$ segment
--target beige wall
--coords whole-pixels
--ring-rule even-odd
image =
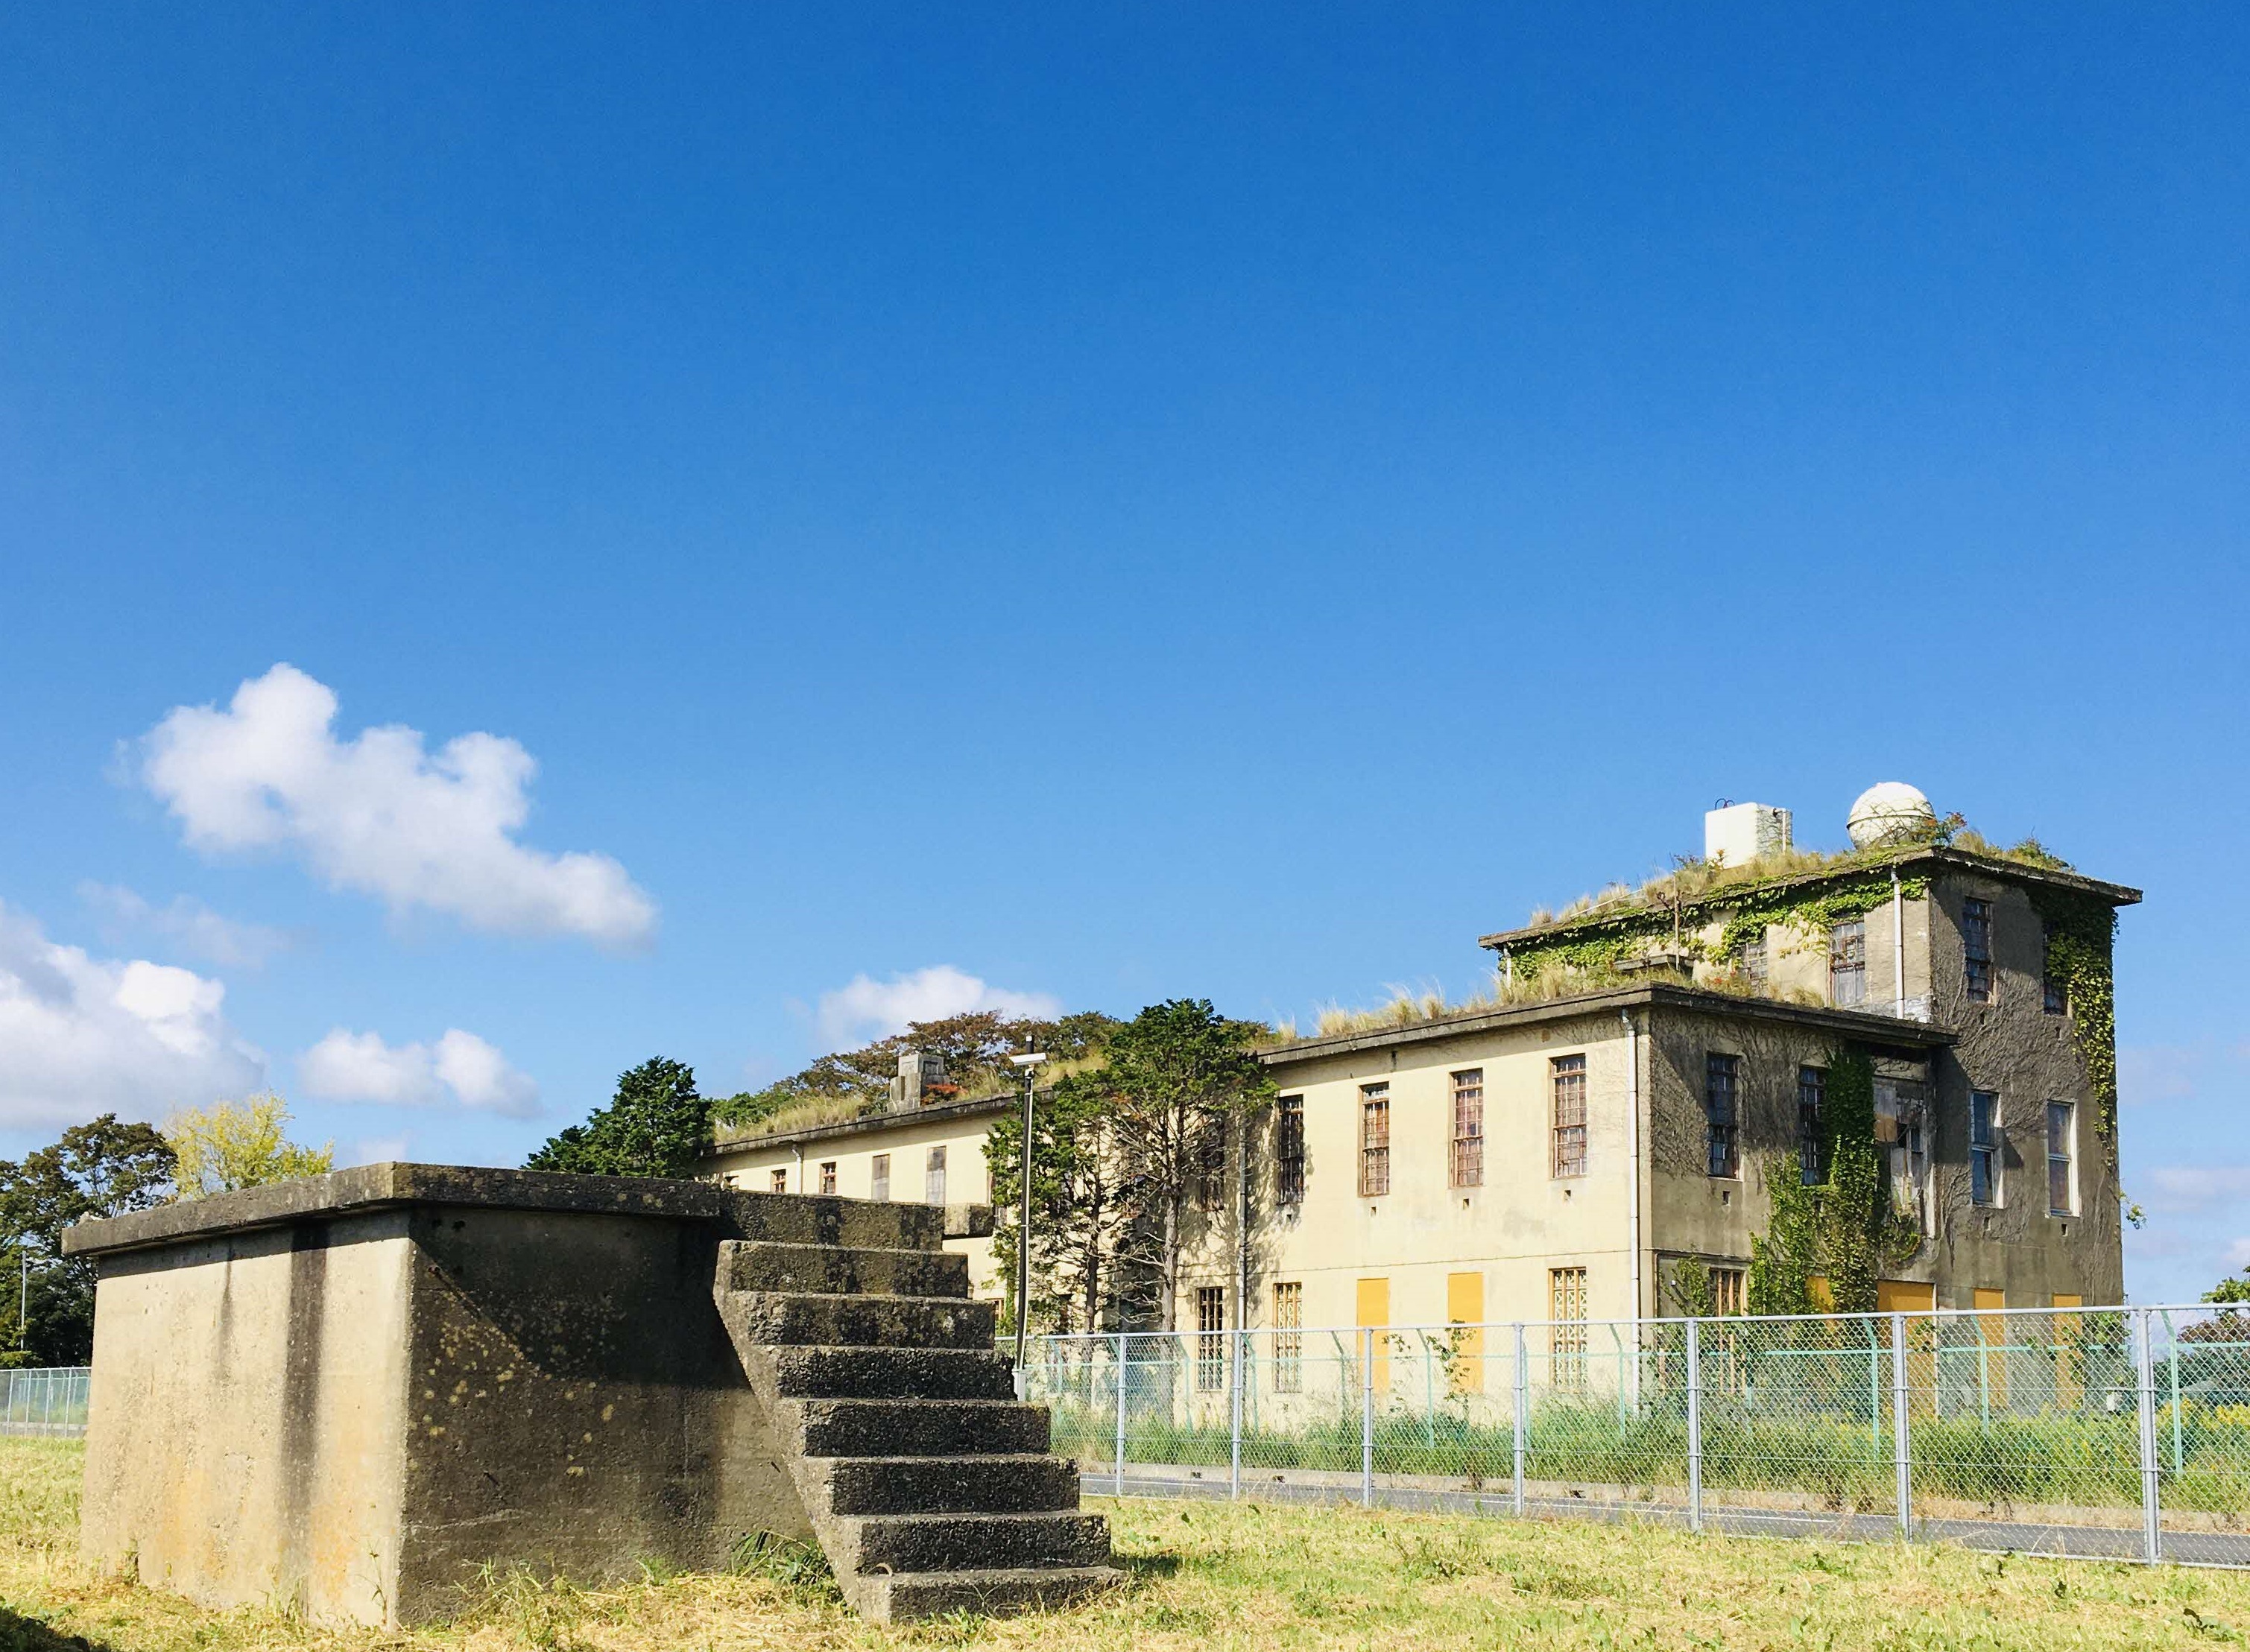
[[[1622,1024],[1611,1015],[1285,1063],[1275,1073],[1281,1094],[1303,1096],[1307,1144],[1306,1191],[1301,1207],[1273,1206],[1270,1139],[1260,1133],[1253,1147],[1261,1162],[1253,1242],[1251,1325],[1269,1324],[1274,1283],[1301,1283],[1306,1325],[1350,1325],[1359,1318],[1359,1280],[1387,1279],[1390,1324],[1440,1325],[1447,1323],[1449,1276],[1480,1274],[1486,1319],[1546,1318],[1552,1268],[1585,1268],[1591,1315],[1630,1315],[1628,1066]],[[1587,1059],[1587,1163],[1584,1175],[1557,1179],[1552,1173],[1552,1060],[1573,1054]],[[1453,1073],[1480,1070],[1484,1082],[1484,1174],[1481,1187],[1450,1186]],[[1391,1102],[1391,1192],[1365,1197],[1359,1191],[1359,1136],[1364,1086],[1387,1083]],[[1232,1223],[1223,1216],[1200,1233],[1187,1286],[1232,1283]],[[1179,1322],[1194,1325],[1191,1295]]]
[[[832,1160],[837,1166],[837,1194],[860,1200],[873,1197],[873,1161],[877,1154],[890,1154],[890,1201],[910,1203],[925,1202],[928,1153],[934,1146],[947,1150],[946,1204],[1011,1202],[1011,1189],[992,1190],[984,1145],[996,1112],[932,1119],[911,1113],[873,1116],[852,1133],[799,1143],[752,1139],[721,1145],[708,1168],[729,1185],[753,1192],[773,1192],[773,1171],[785,1172],[787,1193],[818,1193],[820,1165]],[[992,1264],[990,1238],[948,1239],[945,1248],[970,1257],[972,1290],[980,1297],[997,1298],[1004,1292]]]
[[[265,1600],[321,1618],[384,1622],[397,1595],[408,1382],[408,1304],[412,1250],[403,1215],[390,1212],[337,1222],[329,1244],[296,1249],[289,1229],[217,1236],[200,1243],[106,1259],[98,1296],[81,1544],[88,1558],[107,1567],[136,1566],[140,1580],[217,1606]]]

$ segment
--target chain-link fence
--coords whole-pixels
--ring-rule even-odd
[[[86,1366],[0,1370],[0,1435],[77,1437],[86,1433],[90,1371]]]
[[[1026,1391],[1052,1408],[1058,1450],[1075,1455],[1091,1490],[1334,1499],[1496,1512],[1637,1515],[1715,1529],[1854,1537],[1910,1534],[2020,1552],[2250,1567],[2250,1311],[2137,1308],[1954,1311],[1842,1316],[1115,1334],[1035,1339]]]

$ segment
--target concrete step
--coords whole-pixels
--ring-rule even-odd
[[[774,1349],[773,1361],[779,1394],[790,1398],[836,1398],[1013,1399],[1012,1361],[1000,1353],[981,1349],[810,1346]]]
[[[969,1456],[899,1456],[840,1458],[811,1463],[817,1476],[825,1470],[831,1513],[856,1515],[958,1512],[1050,1512],[1076,1511],[1080,1498],[1077,1464],[1068,1460],[1040,1454],[1002,1454]]]
[[[977,1569],[1097,1566],[1108,1559],[1108,1530],[1103,1517],[1076,1512],[959,1513],[876,1516],[858,1518],[856,1568],[862,1575],[887,1567],[893,1573]]]
[[[719,1307],[738,1344],[990,1349],[998,1310],[996,1303],[888,1295],[845,1296],[781,1291],[726,1291],[719,1294]]]
[[[735,1189],[729,1202],[734,1229],[745,1240],[880,1249],[940,1250],[945,1236],[946,1212],[943,1207],[845,1199],[830,1195],[773,1194]]]
[[[733,1243],[721,1259],[725,1287],[730,1290],[834,1294],[864,1294],[963,1299],[970,1294],[969,1262],[965,1256],[937,1250],[818,1245],[752,1240]]]
[[[1064,1567],[985,1569],[876,1575],[860,1580],[869,1598],[868,1615],[879,1621],[901,1621],[962,1611],[992,1615],[1056,1608],[1080,1601],[1118,1584],[1123,1574],[1108,1565]]]
[[[802,1450],[807,1457],[947,1456],[1045,1454],[1050,1443],[1050,1416],[1046,1408],[1008,1401],[882,1400],[831,1399],[802,1401]]]

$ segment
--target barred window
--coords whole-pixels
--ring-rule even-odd
[[[1277,1104],[1276,1162],[1277,1197],[1281,1203],[1301,1203],[1304,1198],[1306,1169],[1303,1098],[1300,1095],[1280,1097]]]
[[[871,1160],[870,1199],[879,1201],[888,1201],[891,1196],[890,1183],[890,1155],[887,1153],[873,1154]]]
[[[824,1161],[819,1165],[818,1178],[819,1191],[823,1195],[832,1195],[837,1193],[838,1161]]]
[[[1738,1077],[1740,1058],[1730,1054],[1708,1053],[1707,1057],[1706,1090],[1708,1173],[1711,1177],[1734,1177],[1739,1174]]]
[[[925,1203],[941,1206],[947,1202],[947,1150],[941,1146],[928,1149],[925,1180]]]
[[[1803,1066],[1799,1069],[1798,1099],[1798,1152],[1802,1185],[1815,1186],[1826,1180],[1827,1168],[1825,1135],[1822,1124],[1822,1112],[1825,1103],[1825,1070],[1812,1066]]]
[[[1484,1180],[1484,1105],[1482,1072],[1480,1069],[1456,1072],[1452,1075],[1453,1122],[1450,1171],[1452,1185],[1456,1187],[1480,1187]]]
[[[1216,1119],[1204,1122],[1197,1133],[1196,1146],[1195,1204],[1201,1212],[1216,1213],[1226,1207],[1225,1167],[1225,1135],[1224,1123]]]
[[[1224,1287],[1206,1286],[1196,1289],[1197,1338],[1197,1386],[1199,1390],[1212,1391],[1225,1386],[1225,1309]]]
[[[2067,1013],[2068,1006],[2067,987],[2057,969],[2054,951],[2055,943],[2052,927],[2048,926],[2045,933],[2043,952],[2042,984],[2042,1008],[2045,1014],[2060,1015]]]
[[[787,1190],[787,1168],[774,1168],[770,1174],[770,1190],[776,1194],[785,1194]]]
[[[1854,919],[1835,925],[1830,932],[1830,979],[1832,1003],[1842,1007],[1858,1006],[1866,1001],[1866,927],[1864,920]]]
[[[1302,1286],[1301,1282],[1283,1282],[1273,1284],[1273,1380],[1275,1392],[1298,1393],[1301,1380],[1302,1332]]]
[[[1762,929],[1755,937],[1744,941],[1740,953],[1741,969],[1747,984],[1753,992],[1763,993],[1769,988],[1769,957],[1766,935]]]
[[[1741,1315],[1745,1311],[1746,1296],[1746,1270],[1721,1267],[1708,1270],[1714,1311],[1720,1315]]]
[[[1972,1091],[1970,1098],[1970,1150],[1972,1202],[1977,1205],[1996,1205],[1999,1202],[1998,1112],[1998,1096],[1990,1092]]]
[[[1991,902],[1970,898],[1964,900],[1962,926],[1965,984],[1967,998],[1976,1002],[1991,1001],[1992,981]]]
[[[1388,1084],[1362,1086],[1361,1156],[1359,1191],[1362,1196],[1380,1196],[1390,1192],[1390,1132]]]
[[[1586,1063],[1583,1054],[1553,1058],[1550,1062],[1550,1085],[1552,1096],[1552,1137],[1551,1174],[1557,1178],[1582,1176],[1586,1173],[1587,1151],[1586,1112]]]

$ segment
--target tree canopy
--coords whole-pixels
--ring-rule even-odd
[[[657,1056],[619,1076],[612,1103],[593,1112],[583,1124],[567,1127],[541,1146],[525,1161],[528,1169],[599,1175],[671,1178],[688,1177],[709,1148],[711,1105],[698,1091],[694,1071],[687,1064]]]
[[[146,1124],[124,1122],[109,1113],[65,1131],[59,1140],[17,1162],[0,1160],[0,1251],[13,1275],[28,1261],[31,1269],[22,1323],[17,1323],[18,1291],[7,1291],[3,1321],[13,1364],[79,1365],[91,1359],[95,1268],[88,1258],[61,1259],[62,1229],[84,1219],[111,1216],[164,1202],[170,1195],[175,1168],[174,1151],[159,1132]]]
[[[316,1149],[288,1141],[289,1110],[280,1095],[266,1091],[238,1103],[220,1101],[204,1110],[185,1109],[167,1119],[161,1133],[176,1160],[175,1176],[180,1199],[190,1199],[328,1173],[335,1168],[333,1142]]]

